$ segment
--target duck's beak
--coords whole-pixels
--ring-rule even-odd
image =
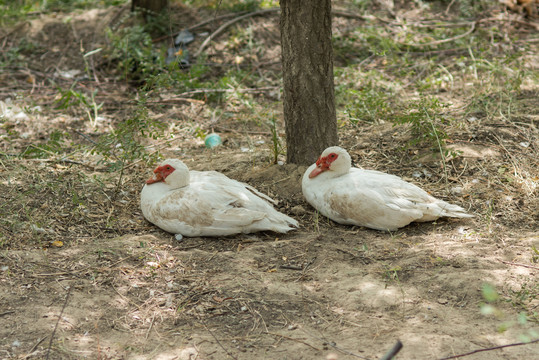
[[[318,163],[317,161],[317,166],[313,169],[309,175],[309,178],[313,178],[315,177],[324,171],[326,170],[324,169],[323,168],[322,163]]]
[[[157,182],[164,181],[164,178],[158,168],[154,169],[155,177],[153,177],[147,180],[146,183],[147,184],[152,184]]]
[[[313,178],[317,176],[321,173],[325,171],[329,170],[330,166],[330,162],[329,162],[327,157],[319,157],[316,162],[316,166],[311,172],[309,175],[309,178]]]

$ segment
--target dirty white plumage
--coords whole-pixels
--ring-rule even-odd
[[[189,171],[188,167],[181,161],[176,159],[169,159],[163,162],[154,171],[155,177],[148,180],[141,193],[141,209],[145,218],[165,231],[184,236],[223,236],[240,233],[248,233],[267,230],[284,233],[289,231],[298,226],[297,221],[275,210],[269,202],[275,203],[275,201],[248,185],[229,178],[223,174],[213,171]]]
[[[341,224],[357,225],[384,231],[393,231],[415,221],[420,222],[436,220],[440,217],[452,217],[463,218],[474,217],[461,207],[435,198],[417,186],[405,181],[397,176],[377,171],[360,169],[351,167],[351,158],[347,151],[339,147],[330,147],[323,152],[315,164],[311,165],[304,174],[302,182],[303,193],[308,202],[322,214]]]

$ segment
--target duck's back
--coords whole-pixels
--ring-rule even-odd
[[[141,206],[145,217],[150,221],[166,231],[187,236],[220,236],[266,230],[285,232],[291,230],[293,226],[297,226],[297,222],[285,215],[280,213],[264,200],[247,189],[246,185],[227,177],[223,174],[211,171],[207,172],[190,171],[190,185],[181,188],[172,190],[164,183],[146,185],[141,194]]]
[[[431,221],[443,216],[465,217],[471,215],[465,214],[464,209],[435,198],[414,184],[405,181],[399,177],[377,171],[352,168],[349,173],[333,178],[324,178],[324,173],[313,179],[304,178],[304,194],[308,201],[324,215],[339,223],[364,226],[375,229],[392,231],[407,225],[413,221]],[[305,183],[309,183],[306,190]]]

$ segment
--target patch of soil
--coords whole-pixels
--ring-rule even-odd
[[[121,172],[108,172],[98,156],[87,153],[72,158],[44,152],[41,157],[25,158],[17,156],[28,147],[48,144],[53,130],[68,131],[75,147],[89,144],[112,125],[126,118],[129,86],[116,83],[102,84],[111,94],[103,109],[104,118],[91,128],[84,114],[58,110],[52,104],[56,93],[45,86],[40,74],[32,73],[37,81],[29,84],[18,70],[8,78],[0,77],[5,88],[14,83],[31,99],[39,98],[43,109],[23,121],[3,121],[0,130],[2,138],[0,169],[0,320],[0,358],[109,359],[378,359],[399,339],[404,345],[398,359],[435,359],[520,341],[518,337],[538,327],[532,318],[520,326],[516,321],[518,311],[537,311],[538,256],[535,249],[539,248],[538,133],[534,120],[526,113],[518,123],[483,117],[448,130],[452,149],[461,153],[443,162],[428,149],[403,147],[412,135],[405,126],[397,129],[390,124],[341,125],[341,145],[350,150],[355,165],[393,173],[415,183],[436,196],[461,205],[477,216],[468,220],[441,219],[433,223],[412,224],[392,234],[337,224],[321,216],[307,204],[301,193],[301,180],[306,166],[272,164],[271,137],[267,127],[230,116],[215,121],[205,102],[193,99],[168,106],[149,104],[149,116],[163,121],[175,138],[148,143],[150,150],[158,149],[164,157],[180,157],[192,169],[221,171],[228,176],[248,183],[279,201],[277,208],[300,221],[300,229],[284,235],[267,232],[218,238],[184,238],[181,242],[145,221],[139,208],[139,193],[145,179],[151,175],[151,166],[142,161],[132,163]],[[79,17],[73,24],[47,19],[47,39],[41,30],[29,34],[44,42],[43,71],[52,77],[57,45],[67,49],[57,67],[84,69],[75,40],[88,34],[106,13],[98,12]],[[533,359],[539,351],[538,343],[476,353],[469,359]],[[256,23],[252,31],[260,35],[268,25],[268,53],[248,55],[269,62],[277,56],[276,19]],[[484,283],[491,283],[501,293],[494,315],[481,315],[480,307],[485,301],[481,290]],[[209,151],[195,135],[199,128],[218,130],[226,142],[221,146]],[[530,114],[537,113],[537,88],[522,93]],[[504,321],[512,321],[506,332],[497,331]],[[65,33],[66,37],[56,44],[50,37]],[[23,109],[26,104],[20,97],[12,97]],[[260,101],[273,102],[270,94]]]

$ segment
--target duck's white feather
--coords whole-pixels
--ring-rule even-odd
[[[187,236],[222,236],[240,233],[248,233],[267,230],[278,232],[286,232],[298,226],[297,221],[275,210],[266,200],[274,201],[250,186],[229,178],[223,174],[213,171],[204,172],[189,171],[190,180],[188,185],[176,188],[164,182],[158,182],[145,185],[141,193],[141,207],[144,217],[149,221],[166,231]]]
[[[312,178],[308,177],[318,165],[312,164],[305,173],[302,182],[303,193],[308,202],[322,214],[339,223],[353,225],[357,225],[384,231],[393,231],[414,221],[432,221],[444,216],[451,217],[471,217],[474,215],[467,214],[463,208],[435,198],[417,186],[405,181],[397,176],[377,171],[352,168],[345,170],[346,165],[336,173],[331,171],[325,171]],[[345,150],[334,146],[331,151],[345,152]],[[343,154],[339,154],[343,158],[347,157]]]

